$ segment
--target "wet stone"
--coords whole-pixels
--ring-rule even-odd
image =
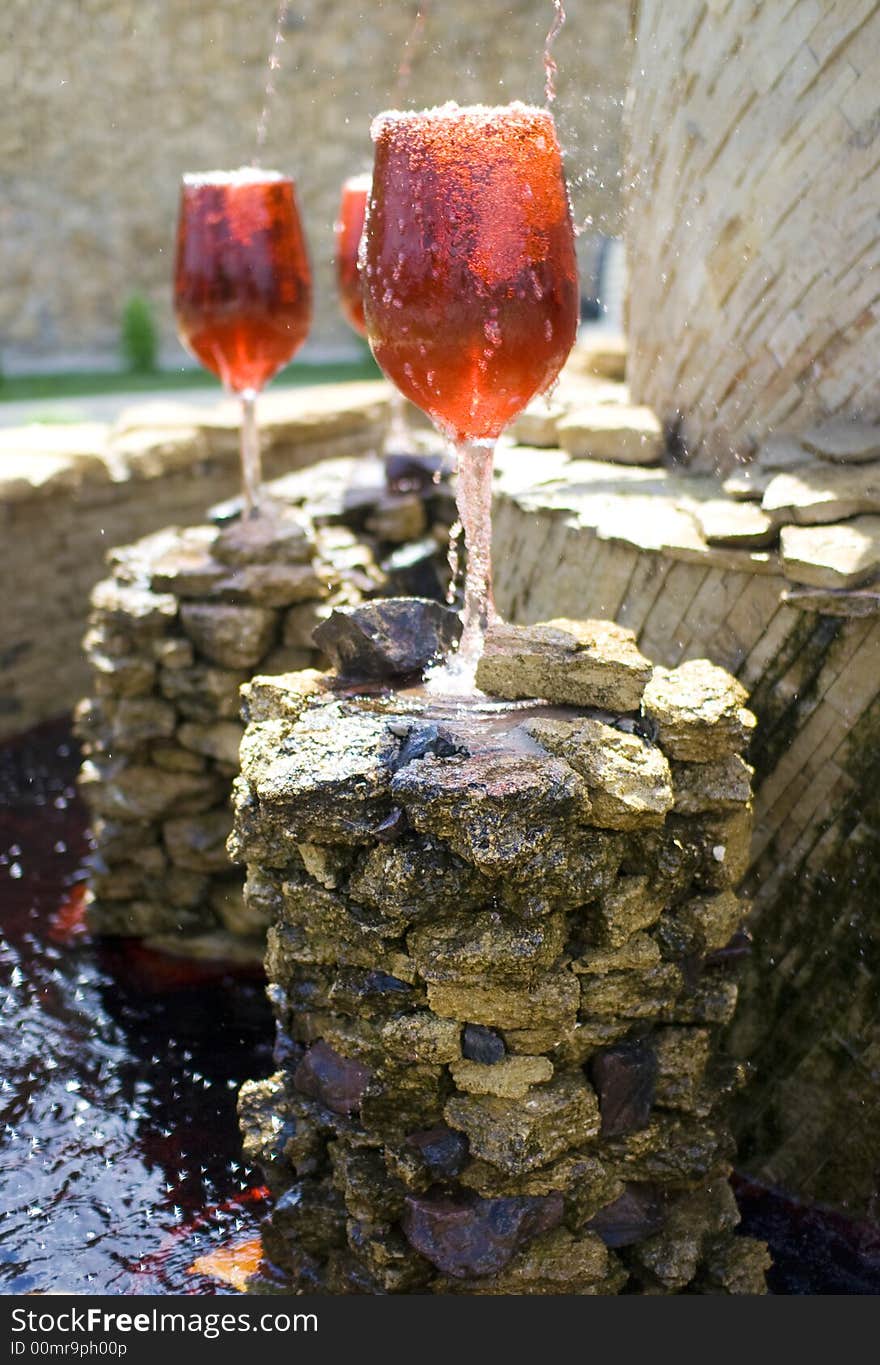
[[[275,676],[257,675],[241,686],[241,710],[244,720],[248,723],[275,720],[297,721],[314,703],[322,699],[326,693],[326,677],[315,669],[310,668]]]
[[[429,1183],[452,1179],[459,1175],[467,1159],[468,1145],[464,1135],[446,1126],[439,1126],[432,1129],[411,1133],[406,1137],[405,1144],[412,1152],[429,1178]]]
[[[613,886],[625,850],[620,835],[581,826],[573,830],[558,831],[538,850],[512,867],[498,885],[501,900],[508,909],[527,919],[538,918],[556,912],[576,909],[606,892]]]
[[[415,1196],[407,1197],[403,1228],[407,1241],[440,1271],[455,1278],[490,1275],[506,1266],[519,1248],[537,1235],[558,1225],[562,1221],[563,1211],[561,1197],[552,1195],[544,1198],[531,1197],[492,1200],[470,1199],[431,1199]]]
[[[672,763],[672,775],[675,798],[674,807],[677,814],[684,815],[700,814],[709,811],[734,811],[750,801],[753,770],[738,754],[732,754],[725,759],[704,763]]]
[[[422,673],[429,664],[449,653],[460,636],[461,624],[457,615],[437,602],[426,599],[388,598],[381,601],[348,608],[336,609],[313,632],[314,643],[330,660],[341,676],[362,680],[380,680],[391,677]]]
[[[461,1051],[464,1058],[473,1062],[485,1065],[492,1065],[502,1061],[505,1057],[507,1051],[503,1038],[493,1030],[484,1026],[471,1023],[466,1023],[462,1035]]]
[[[491,898],[491,884],[477,870],[430,837],[405,833],[388,844],[378,844],[366,853],[353,872],[349,884],[349,893],[353,899],[391,914],[400,914],[406,921],[413,922],[427,915],[455,910],[466,912],[484,905]]]
[[[485,1197],[494,1197],[515,1194],[544,1195],[558,1191],[562,1192],[566,1203],[566,1221],[570,1226],[579,1227],[600,1207],[619,1192],[621,1187],[613,1173],[609,1172],[595,1151],[595,1143],[591,1138],[582,1149],[570,1150],[549,1163],[531,1171],[512,1175],[482,1160],[471,1160],[461,1173],[462,1184]]]
[[[566,971],[557,971],[528,984],[485,983],[478,980],[428,984],[428,997],[434,1012],[441,1016],[465,1019],[495,1028],[508,1029],[558,1026],[563,1033],[574,1024],[579,995],[577,979]]]
[[[657,1059],[651,1047],[645,1044],[632,1043],[616,1045],[598,1052],[590,1063],[590,1077],[597,1094],[602,1121],[601,1133],[603,1137],[616,1136],[643,1128],[648,1124],[654,1102],[657,1074]]]
[[[416,494],[391,494],[376,502],[366,519],[364,528],[381,542],[400,544],[418,540],[428,527],[424,499]]]
[[[198,652],[210,661],[222,667],[236,670],[256,666],[271,645],[278,622],[275,614],[264,608],[215,604],[187,603],[180,607],[181,624]]]
[[[385,1059],[377,1069],[364,1097],[361,1107],[361,1118],[364,1128],[384,1140],[392,1138],[396,1141],[415,1129],[420,1122],[433,1126],[443,1120],[443,1105],[450,1088],[448,1077],[443,1067],[422,1063],[416,1064]]]
[[[265,722],[260,726],[253,726],[241,744],[242,773],[252,786],[268,826],[273,824],[293,842],[357,843],[367,841],[375,828],[391,811],[392,770],[400,742],[389,730],[384,720],[362,715],[347,715],[332,705],[305,714],[292,731],[282,722]],[[272,734],[272,744],[264,743]]]
[[[150,580],[153,590],[160,593],[168,593],[178,598],[193,599],[210,597],[216,585],[228,575],[228,566],[213,558],[203,537],[198,539],[184,536],[177,547],[170,549],[151,565]]]
[[[629,1183],[618,1197],[601,1209],[586,1226],[600,1237],[606,1247],[614,1249],[631,1246],[658,1232],[664,1224],[667,1213],[667,1204],[659,1187]]]
[[[708,1029],[665,1027],[657,1030],[652,1040],[657,1061],[656,1103],[661,1107],[695,1112],[699,1106],[699,1097],[711,1051],[711,1036]]]
[[[341,1056],[323,1042],[317,1042],[309,1049],[294,1073],[293,1084],[300,1093],[316,1100],[332,1112],[346,1115],[359,1110],[363,1096],[370,1079],[370,1072],[357,1062],[349,1060]]]
[[[587,1233],[575,1237],[567,1230],[560,1228],[537,1239],[517,1255],[506,1269],[487,1280],[478,1280],[473,1292],[480,1294],[515,1295],[524,1294],[558,1295],[577,1294],[581,1295],[617,1293],[627,1280],[627,1271],[620,1267],[613,1271],[607,1249],[599,1238]]]
[[[713,951],[725,947],[741,924],[745,912],[740,898],[728,889],[716,895],[691,899],[675,909],[661,928],[664,945],[677,956]]]
[[[541,698],[562,704],[601,707],[624,712],[638,710],[644,688],[651,675],[651,665],[637,649],[634,633],[609,621],[574,622],[562,619],[529,626],[517,626],[500,623],[490,625],[477,671],[477,686],[491,695],[508,699]]]
[[[634,934],[655,924],[663,909],[663,900],[652,890],[648,876],[622,876],[611,890],[598,903],[595,914],[600,940],[610,948],[620,947]]]
[[[589,804],[584,784],[568,765],[558,760],[537,762],[532,755],[509,753],[482,753],[475,758],[440,760],[431,755],[397,772],[390,789],[416,829],[446,841],[456,853],[488,876],[504,874],[550,846],[556,825],[588,816]]]
[[[526,723],[525,730],[547,751],[565,759],[584,778],[590,795],[592,824],[624,830],[662,823],[674,803],[669,765],[662,753],[637,735],[627,734],[595,720],[575,722],[537,719]]]
[[[128,639],[162,635],[176,618],[178,605],[174,595],[153,592],[141,585],[121,583],[111,578],[99,582],[92,591],[90,602],[92,623],[106,628],[119,629]]]
[[[390,1056],[403,1061],[434,1063],[455,1063],[461,1058],[461,1026],[456,1020],[440,1018],[427,1011],[417,1011],[390,1020],[383,1025],[381,1033],[383,1044]]]
[[[289,1232],[279,1253],[294,1288],[324,1292],[500,1294],[722,1292],[749,1277],[723,1249],[734,1231],[718,1201],[682,1203],[725,1177],[733,1147],[720,1110],[740,1073],[711,1061],[712,1032],[733,1008],[731,964],[716,945],[740,908],[733,889],[747,854],[750,769],[738,755],[751,730],[743,691],[721,671],[700,663],[671,671],[666,693],[652,676],[642,720],[636,702],[627,716],[548,712],[541,733],[513,718],[446,721],[408,695],[355,697],[332,683],[263,680],[247,689],[253,712],[242,746],[233,846],[249,860],[248,895],[269,928],[267,965],[288,1089],[278,1112],[286,1132],[279,1156],[282,1194],[308,1170],[309,1198],[302,1244]],[[535,1209],[553,1211],[545,1226]]]
[[[661,963],[644,971],[613,971],[606,974],[581,976],[581,1014],[587,1017],[621,1017],[635,1019],[652,1017],[671,1006],[683,987],[681,972],[672,963]]]
[[[94,688],[99,695],[117,698],[145,697],[152,692],[156,674],[156,667],[152,660],[137,655],[111,656],[96,652],[90,660],[94,675]]]
[[[511,1101],[490,1097],[454,1095],[446,1104],[445,1114],[448,1124],[466,1133],[472,1154],[513,1175],[524,1174],[546,1165],[567,1150],[580,1145],[599,1131],[599,1112],[595,1094],[579,1074],[556,1075],[550,1083],[531,1090],[525,1099]]]
[[[222,785],[214,775],[166,772],[153,767],[85,762],[80,777],[80,787],[93,810],[108,818],[126,821],[152,821],[164,819],[175,813],[182,814],[196,813],[213,805],[223,794]]]
[[[430,983],[513,978],[526,981],[547,971],[561,955],[565,932],[561,917],[546,917],[532,924],[509,918],[495,911],[454,916],[412,931],[408,937],[408,948],[422,977]]]
[[[750,739],[756,720],[746,706],[748,695],[743,687],[724,670],[704,660],[691,660],[672,670],[657,667],[645,691],[643,706],[644,714],[656,724],[659,743],[670,758],[686,762],[699,763],[719,760],[742,750]]]

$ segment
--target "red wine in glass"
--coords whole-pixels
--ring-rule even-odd
[[[299,350],[307,335],[312,317],[311,271],[292,180],[273,172],[246,167],[238,171],[184,176],[180,200],[174,292],[174,304],[179,336],[188,350],[242,400],[242,461],[245,510],[248,515],[256,511],[260,481],[260,456],[255,404],[258,392]]]
[[[336,272],[341,309],[349,325],[361,336],[366,336],[366,325],[364,316],[363,289],[359,261],[359,251],[364,225],[372,177],[368,174],[350,177],[343,183],[338,217],[335,224]]]
[[[490,540],[492,456],[496,438],[533,397],[553,384],[574,343],[579,313],[579,293],[572,221],[554,120],[545,110],[516,103],[501,108],[444,106],[419,113],[387,112],[373,121],[375,159],[363,257],[365,314],[370,342],[379,365],[405,396],[423,409],[456,446],[459,471],[458,502],[467,550],[463,636],[458,655],[460,673],[472,678],[487,623],[492,616]]]

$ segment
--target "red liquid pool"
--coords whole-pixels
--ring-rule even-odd
[[[553,118],[543,110],[515,104],[501,108],[447,106],[417,114],[385,114],[374,121],[375,161],[365,257],[365,313],[376,361],[400,389],[455,441],[495,439],[536,394],[546,389],[558,375],[575,339],[579,309],[578,279],[570,212]]]
[[[306,338],[312,317],[311,273],[292,180],[272,173],[246,171],[184,178],[181,194],[173,302],[180,336],[186,348],[232,392],[258,391],[294,356]]]

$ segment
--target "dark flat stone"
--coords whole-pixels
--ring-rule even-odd
[[[313,631],[313,641],[328,657],[341,676],[357,680],[375,680],[420,673],[431,663],[449,652],[460,636],[461,624],[456,614],[436,601],[420,598],[390,598],[350,608],[337,609]]]
[[[599,1051],[591,1062],[590,1075],[598,1096],[602,1121],[601,1132],[603,1137],[617,1136],[644,1128],[650,1120],[656,1084],[657,1070],[656,1055],[648,1046],[632,1043],[622,1043]]]
[[[488,1199],[473,1198],[465,1201],[411,1196],[407,1198],[402,1227],[408,1242],[442,1272],[454,1278],[490,1275],[504,1268],[520,1248],[537,1236],[558,1226],[563,1218],[563,1196],[555,1193],[549,1196]]]
[[[462,1054],[465,1059],[479,1063],[493,1065],[503,1060],[507,1051],[506,1046],[501,1036],[489,1027],[470,1023],[465,1025],[462,1038]]]

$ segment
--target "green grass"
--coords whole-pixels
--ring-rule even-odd
[[[111,372],[70,372],[0,377],[0,402],[27,401],[49,401],[118,393],[157,393],[189,388],[215,388],[219,399],[223,391],[216,378],[203,369],[187,369],[151,373]],[[316,364],[299,363],[287,367],[273,380],[272,387],[305,385],[379,378],[381,373],[369,354],[361,360]]]

